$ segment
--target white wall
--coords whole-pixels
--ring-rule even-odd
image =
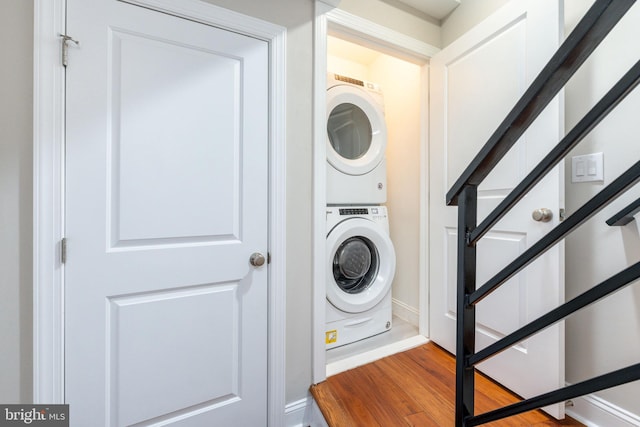
[[[571,383],[640,362],[640,283],[635,283],[603,301],[593,305],[568,319],[566,331],[567,381]],[[640,159],[640,90],[636,89],[572,152],[566,163],[566,207],[569,215],[633,164]],[[566,272],[567,298],[572,298],[619,271],[640,260],[640,232],[636,221],[622,227],[608,227],[604,221],[640,196],[640,190],[637,186],[574,232],[566,241]],[[636,3],[566,86],[566,131],[570,130],[582,117],[640,57],[640,5]],[[604,152],[605,183],[570,183],[571,155]],[[640,383],[636,382],[597,394],[604,399],[640,417]],[[581,0],[565,0],[567,35],[592,3]]]
[[[32,133],[33,3],[27,0],[3,0],[0,4],[0,54],[2,65],[0,69],[0,403],[28,403],[32,401],[32,331],[32,169]]]
[[[351,60],[351,59],[342,57],[332,54],[331,47],[331,43],[329,41],[327,61],[327,68],[328,72],[335,73],[346,76],[352,77],[356,79],[370,81],[370,74],[368,64],[367,65]],[[333,37],[329,36],[330,41]]]
[[[387,171],[388,208],[390,227],[390,234],[396,250],[396,274],[393,282],[392,295],[393,299],[406,307],[411,315],[404,319],[418,326],[419,303],[419,279],[420,263],[426,261],[420,259],[420,143],[421,71],[419,66],[387,55],[381,55],[370,65],[370,79],[381,85],[384,91],[386,118],[388,124]]]
[[[606,300],[573,315],[566,321],[566,378],[569,383],[575,383],[640,361],[640,288],[637,282]],[[566,207],[568,216],[640,158],[640,122],[637,115],[640,110],[640,91],[636,90],[571,153],[566,162]],[[640,259],[640,232],[635,221],[622,228],[607,227],[603,222],[640,195],[640,188],[635,188],[581,227],[566,240],[566,298],[573,298],[608,277]],[[565,90],[565,124],[567,132],[640,56],[640,45],[635,41],[640,40],[640,5],[635,4],[617,27],[569,82]],[[465,0],[442,24],[443,46],[447,45],[508,1],[506,0]],[[571,155],[604,152],[605,162],[605,184],[588,183],[574,184],[570,182]],[[637,382],[602,392],[597,395],[623,411],[640,416],[640,383]],[[569,33],[594,1],[565,0],[565,36]]]

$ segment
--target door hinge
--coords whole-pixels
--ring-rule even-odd
[[[79,41],[76,40],[72,38],[72,37],[65,34],[61,34],[59,35],[62,39],[61,55],[62,65],[67,68],[68,62],[68,42],[71,42],[76,44],[76,46],[79,46]]]
[[[60,260],[62,264],[66,263],[67,255],[67,242],[66,238],[62,238],[61,242],[60,243]]]

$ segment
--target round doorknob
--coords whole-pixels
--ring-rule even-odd
[[[265,257],[263,254],[256,252],[251,255],[249,261],[251,265],[255,267],[259,267],[263,265],[265,262]]]
[[[532,218],[536,221],[543,222],[547,222],[551,220],[553,216],[553,214],[551,210],[547,208],[541,208],[534,210],[532,214]]]

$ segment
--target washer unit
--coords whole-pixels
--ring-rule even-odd
[[[342,204],[381,204],[386,202],[386,168],[385,151],[387,144],[387,129],[384,116],[384,104],[380,87],[376,84],[351,78],[329,72],[327,79],[327,205]]]
[[[389,230],[386,206],[382,206],[329,206],[327,210],[327,251],[328,269],[327,273],[326,340],[327,349],[347,344],[387,331],[391,328],[392,314],[391,287],[395,271],[396,261],[394,248],[389,236]]]

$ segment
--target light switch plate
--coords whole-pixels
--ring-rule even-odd
[[[603,152],[595,153],[572,157],[572,183],[587,182],[604,182],[604,172]]]

